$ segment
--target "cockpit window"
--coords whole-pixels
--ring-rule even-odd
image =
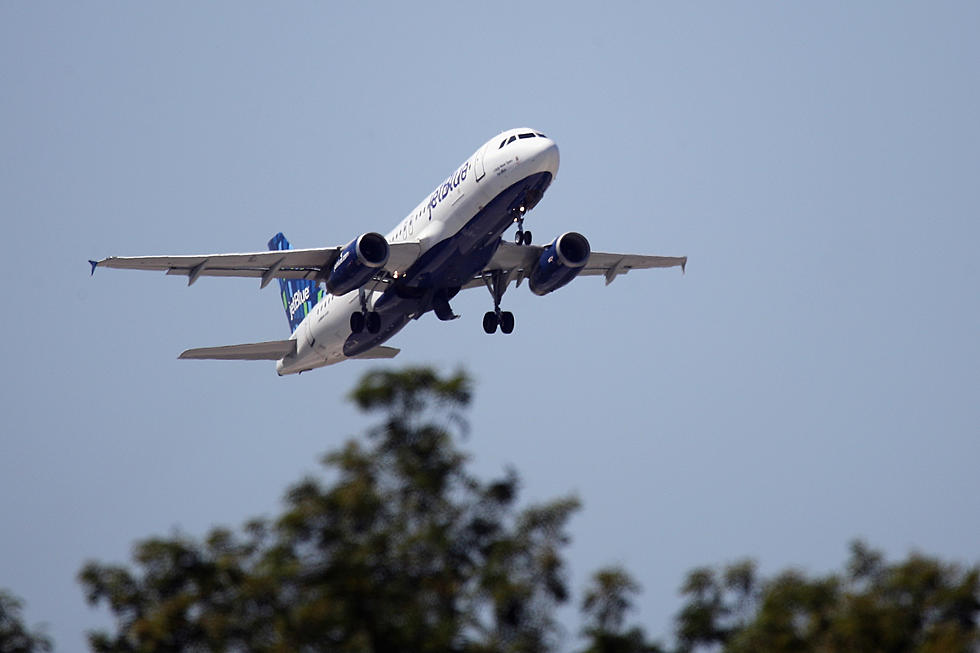
[[[529,138],[540,137],[545,138],[544,134],[539,133],[535,132],[529,132],[525,133],[522,133],[518,135],[513,135],[508,138],[505,138],[498,147],[498,150],[518,139],[525,139]]]

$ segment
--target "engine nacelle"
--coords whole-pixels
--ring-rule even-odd
[[[538,295],[545,295],[567,284],[579,274],[588,261],[591,253],[589,242],[583,235],[575,232],[568,232],[556,238],[550,245],[545,247],[529,277],[529,286],[532,292]]]
[[[341,251],[331,273],[326,282],[327,288],[330,293],[337,296],[346,294],[358,288],[372,278],[378,269],[384,266],[388,261],[390,249],[386,240],[381,234],[370,232],[362,235],[344,247]]]

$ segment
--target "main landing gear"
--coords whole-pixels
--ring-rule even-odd
[[[381,328],[381,319],[380,314],[374,311],[368,311],[367,304],[366,294],[362,287],[359,291],[359,297],[361,305],[361,311],[353,313],[350,318],[350,328],[352,333],[357,334],[362,332],[366,329],[371,334],[376,334],[380,332]]]
[[[490,334],[494,333],[499,325],[501,332],[505,334],[512,334],[515,324],[515,319],[513,313],[508,311],[501,311],[499,307],[492,311],[485,313],[483,321],[483,326],[486,333]]]
[[[532,234],[530,230],[524,230],[524,215],[526,212],[526,207],[522,206],[517,211],[514,220],[518,224],[518,229],[515,238],[515,243],[518,245],[530,245],[532,241]]]
[[[484,276],[484,280],[494,300],[494,310],[486,313],[483,319],[483,327],[486,333],[493,334],[499,326],[502,333],[509,334],[513,332],[515,324],[514,314],[508,311],[501,311],[500,302],[508,281],[507,277],[502,271],[494,271],[489,276]],[[529,235],[531,232],[523,232]]]

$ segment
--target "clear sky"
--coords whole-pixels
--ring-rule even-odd
[[[752,555],[770,572],[792,564],[817,574],[840,566],[856,536],[898,559],[914,549],[965,562],[978,561],[980,498],[980,6],[976,3],[643,3],[319,3],[60,3],[0,2],[0,212],[5,240],[0,410],[0,584],[26,599],[29,622],[46,621],[60,651],[81,649],[84,630],[107,619],[86,606],[75,576],[85,559],[126,562],[134,540],[179,529],[193,535],[275,511],[286,486],[318,468],[317,457],[369,425],[343,398],[369,364],[355,361],[297,377],[277,378],[273,364],[177,361],[184,348],[284,338],[289,332],[275,291],[250,280],[201,279],[194,287],[162,274],[103,270],[89,278],[89,257],[258,250],[279,229],[298,247],[342,244],[368,229],[385,233],[482,143],[506,127],[531,126],[556,139],[562,154],[561,173],[527,221],[538,243],[572,229],[586,234],[595,250],[690,256],[689,269],[634,272],[608,287],[589,277],[542,299],[512,288],[503,303],[518,316],[514,335],[486,336],[480,325],[490,294],[473,289],[453,302],[462,319],[448,324],[426,315],[388,343],[405,350],[391,365],[463,366],[477,379],[473,434],[465,444],[484,477],[513,464],[531,501],[577,492],[585,507],[574,520],[568,557],[576,591],[600,564],[622,563],[644,587],[635,619],[656,637],[667,634],[687,570]]]

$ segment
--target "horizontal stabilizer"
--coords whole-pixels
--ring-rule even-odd
[[[238,360],[278,360],[296,351],[296,340],[280,340],[265,342],[191,349],[182,352],[178,358],[182,359]]]
[[[365,360],[376,359],[388,359],[393,358],[401,351],[400,349],[384,346],[377,346],[359,355],[353,357],[353,358]]]

